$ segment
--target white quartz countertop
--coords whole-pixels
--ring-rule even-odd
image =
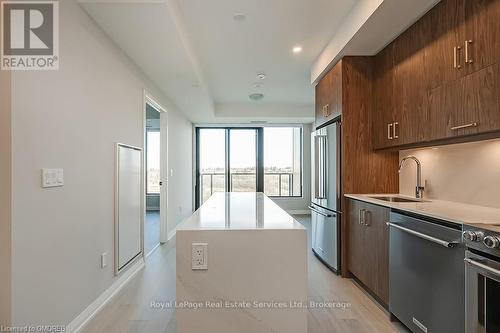
[[[430,199],[419,202],[389,202],[371,197],[402,196],[400,195],[376,194],[347,194],[346,197],[378,205],[409,212],[421,215],[439,219],[459,224],[465,224],[488,229],[496,229],[500,224],[500,209],[454,202]]]
[[[226,193],[214,193],[196,212],[178,226],[177,231],[188,230],[274,230],[278,229],[283,230],[305,230],[305,228],[291,216],[276,204],[263,193],[247,192],[240,193],[236,192]]]

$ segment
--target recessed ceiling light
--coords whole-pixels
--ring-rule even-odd
[[[254,93],[249,95],[249,98],[254,101],[259,101],[263,99],[264,97],[265,96],[261,93]]]
[[[246,20],[246,15],[239,13],[233,15],[233,19],[237,22],[242,22]]]
[[[258,73],[257,76],[258,79],[262,80],[266,79],[266,74],[264,73]]]
[[[302,48],[301,46],[297,46],[293,47],[293,52],[296,53],[301,53],[303,49]]]

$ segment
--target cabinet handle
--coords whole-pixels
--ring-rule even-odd
[[[472,40],[466,40],[465,43],[465,63],[471,64],[473,62],[472,59],[469,58],[469,44],[473,43],[472,42]]]
[[[400,124],[397,122],[396,121],[393,125],[393,135],[394,139],[398,139],[400,137],[397,134],[397,126]]]
[[[468,128],[473,127],[477,127],[478,125],[478,123],[476,122],[472,123],[458,126],[451,127],[451,130],[456,130]]]
[[[358,222],[360,225],[364,225],[363,217],[363,213],[364,209],[360,209],[359,212]]]
[[[325,117],[328,117],[330,115],[329,108],[329,104],[325,104],[327,105],[324,105],[322,109],[323,113],[324,118]]]
[[[462,65],[458,64],[458,51],[462,48],[459,46],[455,47],[454,48],[454,68],[459,69],[462,67],[460,66]]]
[[[371,224],[369,222],[367,223],[366,213],[369,213],[369,211],[365,209],[363,211],[363,218],[364,226],[369,227]]]
[[[392,134],[393,130],[392,131],[393,124],[391,123],[389,124],[388,125],[388,138],[389,140],[393,140],[393,138]]]

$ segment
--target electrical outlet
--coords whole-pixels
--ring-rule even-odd
[[[107,260],[108,262],[107,258],[108,254],[107,252],[103,253],[102,252],[100,259],[100,266],[101,268],[105,268],[107,265]]]
[[[207,270],[208,268],[208,244],[206,243],[192,243],[192,270]]]

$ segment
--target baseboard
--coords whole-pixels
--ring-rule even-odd
[[[159,247],[161,246],[161,243],[156,244],[148,253],[147,253],[145,257],[146,257],[146,259]]]
[[[171,240],[176,234],[176,230],[173,230],[172,232],[167,235],[167,242]]]
[[[106,290],[68,325],[66,331],[74,333],[80,332],[102,309],[105,305],[109,303],[114,296],[144,267],[144,259],[141,258],[127,270],[115,280],[115,282]]]
[[[287,210],[287,213],[291,215],[311,215],[310,210]]]

